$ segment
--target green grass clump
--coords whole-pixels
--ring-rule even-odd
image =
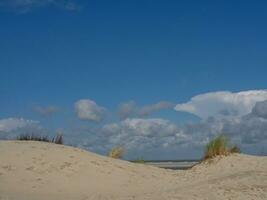
[[[235,145],[233,146],[231,146],[229,140],[226,136],[222,135],[221,135],[219,136],[218,136],[212,140],[206,145],[204,159],[208,159],[216,156],[223,155],[228,155],[232,153],[239,153],[241,152],[239,147]]]
[[[125,149],[123,147],[119,146],[117,147],[116,147],[112,149],[111,150],[108,154],[109,157],[117,159],[121,159],[124,155],[125,153]]]

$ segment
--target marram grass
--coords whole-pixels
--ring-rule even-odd
[[[232,153],[239,153],[241,152],[239,147],[235,145],[233,146],[230,145],[230,141],[229,140],[226,136],[222,135],[218,136],[212,140],[206,145],[204,159],[208,159],[216,156],[223,155],[228,155]]]
[[[120,147],[116,147],[112,149],[111,150],[108,154],[109,157],[117,159],[121,159],[125,153],[125,149],[123,147],[119,146]]]

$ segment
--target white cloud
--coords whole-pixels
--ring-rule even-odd
[[[203,120],[197,123],[188,123],[181,127],[185,135],[192,135],[192,139],[191,143],[197,145],[203,145],[211,139],[217,135],[222,134],[229,136],[233,142],[239,144],[243,145],[254,144],[267,143],[267,110],[262,109],[259,113],[258,106],[263,107],[263,103],[266,107],[267,101],[259,102],[253,107],[252,112],[246,115],[234,117],[222,118],[211,117]]]
[[[1,119],[0,122],[0,139],[14,139],[18,136],[22,134],[27,134],[48,135],[48,130],[41,127],[38,121],[29,120],[22,118],[8,118],[4,119]]]
[[[235,93],[227,92],[217,92],[199,95],[193,98],[185,105],[193,109],[185,110],[197,115],[202,118],[199,122],[191,123],[187,123],[181,126],[178,126],[170,121],[160,118],[130,118],[114,123],[107,124],[103,126],[91,126],[87,129],[86,127],[70,131],[64,130],[64,137],[69,143],[98,152],[105,153],[115,146],[120,145],[124,145],[133,158],[138,151],[140,155],[157,155],[157,152],[164,154],[164,153],[181,152],[182,149],[187,149],[191,151],[199,150],[201,154],[204,145],[211,139],[217,135],[223,133],[230,137],[233,142],[242,146],[254,145],[258,148],[267,143],[267,101],[266,90],[258,90]],[[30,120],[14,118],[10,118],[0,120],[0,138],[15,138],[18,134],[25,133],[43,133],[44,129],[38,128],[38,122]],[[80,119],[92,121],[100,121],[103,117],[105,113],[105,108],[99,106],[93,101],[89,99],[83,99],[75,102],[75,111]],[[138,115],[142,108],[148,108],[148,112],[155,109],[165,107],[165,104],[153,104],[149,106],[140,107],[136,106],[134,102],[130,102],[124,107],[125,116]]]
[[[10,132],[20,128],[26,127],[31,125],[38,124],[39,122],[31,120],[27,120],[22,118],[8,118],[6,119],[1,119],[0,122],[0,132]]]
[[[109,124],[104,126],[102,130],[102,134],[104,134],[107,139],[107,144],[110,144],[112,146],[120,145],[124,145],[128,149],[143,149],[164,148],[172,146],[179,144],[187,144],[191,137],[186,136],[181,130],[177,128],[178,127],[170,122],[170,121],[162,119],[145,119],[135,118],[133,119],[127,119],[118,123]]]
[[[251,114],[255,116],[256,116],[267,119],[267,99],[266,101],[258,102],[257,102],[252,110]]]
[[[84,99],[77,101],[74,106],[75,110],[79,118],[83,120],[95,121],[97,122],[101,121],[105,112],[105,108],[99,106],[93,101],[89,99]]]
[[[33,9],[37,8],[44,7],[52,6],[67,10],[72,11],[81,9],[80,8],[80,6],[73,1],[71,0],[2,0],[2,2],[0,2],[0,7],[3,7],[8,9],[13,10],[19,13],[26,13]]]
[[[123,103],[119,105],[118,113],[120,118],[121,119],[125,119],[131,117],[145,117],[153,113],[164,109],[168,109],[173,107],[174,105],[173,103],[166,101],[161,101],[157,103],[148,105],[141,107],[137,106],[135,102],[133,101],[128,101],[130,102]]]
[[[105,153],[115,146],[122,145],[126,148],[129,153],[136,151],[144,153],[145,152],[153,152],[153,150],[166,150],[172,148],[178,148],[185,145],[190,141],[190,137],[182,133],[176,126],[176,125],[167,120],[161,119],[145,119],[136,118],[132,119],[128,119],[115,123],[110,123],[96,129],[90,126],[88,130],[78,131],[71,131],[70,141],[73,145],[73,142],[81,147],[95,151]]]
[[[87,143],[94,149],[109,149],[117,145],[124,145],[130,151],[134,151],[137,149],[146,153],[159,151],[163,152],[172,150],[177,152],[179,149],[191,147],[197,149],[202,148],[209,140],[222,133],[230,137],[233,142],[242,146],[264,144],[267,142],[267,101],[263,101],[267,98],[267,93],[264,89],[257,91],[249,91],[236,93],[226,92],[218,92],[205,94],[195,97],[182,108],[188,107],[194,109],[186,109],[186,111],[197,115],[202,118],[199,122],[193,123],[187,123],[179,127],[168,120],[158,119],[128,118],[120,122],[105,125],[101,130],[97,131],[100,134],[95,138],[93,143],[91,142]],[[132,114],[134,109],[134,114],[138,113],[134,102],[130,102],[124,106],[126,115]],[[86,146],[86,142],[83,144]]]
[[[255,108],[259,106],[264,106],[260,103],[257,103],[249,114],[243,116],[239,116],[222,118],[210,117],[194,123],[187,123],[179,127],[171,121],[159,118],[146,119],[138,118],[129,118],[119,122],[107,124],[102,127],[95,128],[89,127],[87,131],[85,128],[82,132],[78,133],[80,131],[71,131],[76,134],[72,136],[72,141],[84,148],[98,152],[105,153],[115,146],[122,145],[128,150],[129,154],[135,157],[134,151],[140,155],[157,155],[156,151],[161,154],[179,152],[184,149],[187,149],[192,152],[198,150],[197,155],[200,157],[204,146],[209,140],[220,134],[224,134],[228,136],[234,144],[240,145],[241,147],[245,147],[253,145],[259,151],[263,146],[267,144],[267,117],[266,119],[267,110],[261,109],[261,113],[257,113]],[[174,156],[167,155],[172,158]],[[77,138],[77,132],[79,135]],[[266,101],[261,103],[266,103]]]
[[[177,130],[176,126],[170,123],[169,121],[161,119],[144,119],[135,118],[131,119],[127,119],[123,121],[118,124],[113,124],[105,125],[104,129],[112,130],[116,132],[118,131],[117,128],[120,128],[119,132],[131,132],[135,135],[148,136],[154,137],[159,135],[164,136],[171,134]]]
[[[244,91],[235,93],[227,91],[212,92],[198,95],[191,98],[189,102],[181,104],[177,104],[174,109],[177,111],[181,111],[191,113],[203,119],[210,117],[230,117],[228,116],[235,117],[245,115],[251,112],[253,108],[257,102],[267,100],[267,90],[250,90],[248,91]]]
[[[179,152],[185,148],[192,152],[192,151],[199,150],[196,155],[201,156],[205,145],[213,138],[218,135],[223,133],[229,137],[233,143],[245,148],[248,145],[257,145],[254,147],[259,149],[267,143],[267,119],[257,117],[249,114],[245,116],[233,118],[209,118],[196,123],[188,123],[180,127],[167,120],[161,119],[144,119],[138,118],[128,119],[115,123],[107,124],[102,127],[94,129],[90,126],[87,131],[85,128],[82,132],[76,131],[72,131],[74,134],[71,139],[71,143],[75,143],[84,148],[98,152],[105,153],[115,146],[124,146],[131,157],[135,158],[134,151],[140,155],[148,156],[153,155],[156,157],[162,155],[156,155],[157,152],[163,155],[167,152],[171,153],[170,158],[174,158],[173,152]]]

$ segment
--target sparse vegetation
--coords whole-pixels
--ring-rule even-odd
[[[232,147],[231,146],[230,153],[241,153],[241,151],[239,147],[235,145]]]
[[[231,146],[229,140],[226,136],[222,135],[221,135],[219,136],[218,136],[209,142],[206,146],[205,152],[204,159],[208,159],[219,155],[228,155],[232,153],[239,153],[241,152],[239,147],[235,145],[233,146]]]
[[[125,153],[125,149],[121,146],[117,146],[119,147],[116,147],[112,149],[111,150],[108,154],[109,157],[117,159],[121,159]]]
[[[27,141],[35,141],[46,142],[58,144],[63,144],[63,138],[62,134],[57,134],[57,136],[51,139],[47,136],[42,136],[34,134],[23,134],[19,135],[16,139],[16,140]]]
[[[63,144],[63,135],[61,133],[57,134],[58,135],[54,138],[53,138],[52,142],[56,144]]]
[[[145,164],[146,161],[142,158],[134,160],[131,162],[136,163]]]

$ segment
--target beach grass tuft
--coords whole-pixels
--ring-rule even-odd
[[[117,147],[116,147],[112,149],[111,150],[108,154],[109,157],[117,159],[120,159],[124,156],[125,152],[125,151],[124,147],[120,146],[119,146]]]
[[[206,145],[205,150],[204,160],[207,159],[217,156],[222,155],[228,155],[232,153],[240,153],[241,151],[239,147],[235,145],[233,146],[230,145],[230,141],[229,140],[226,136],[222,135],[219,135],[212,140]]]

